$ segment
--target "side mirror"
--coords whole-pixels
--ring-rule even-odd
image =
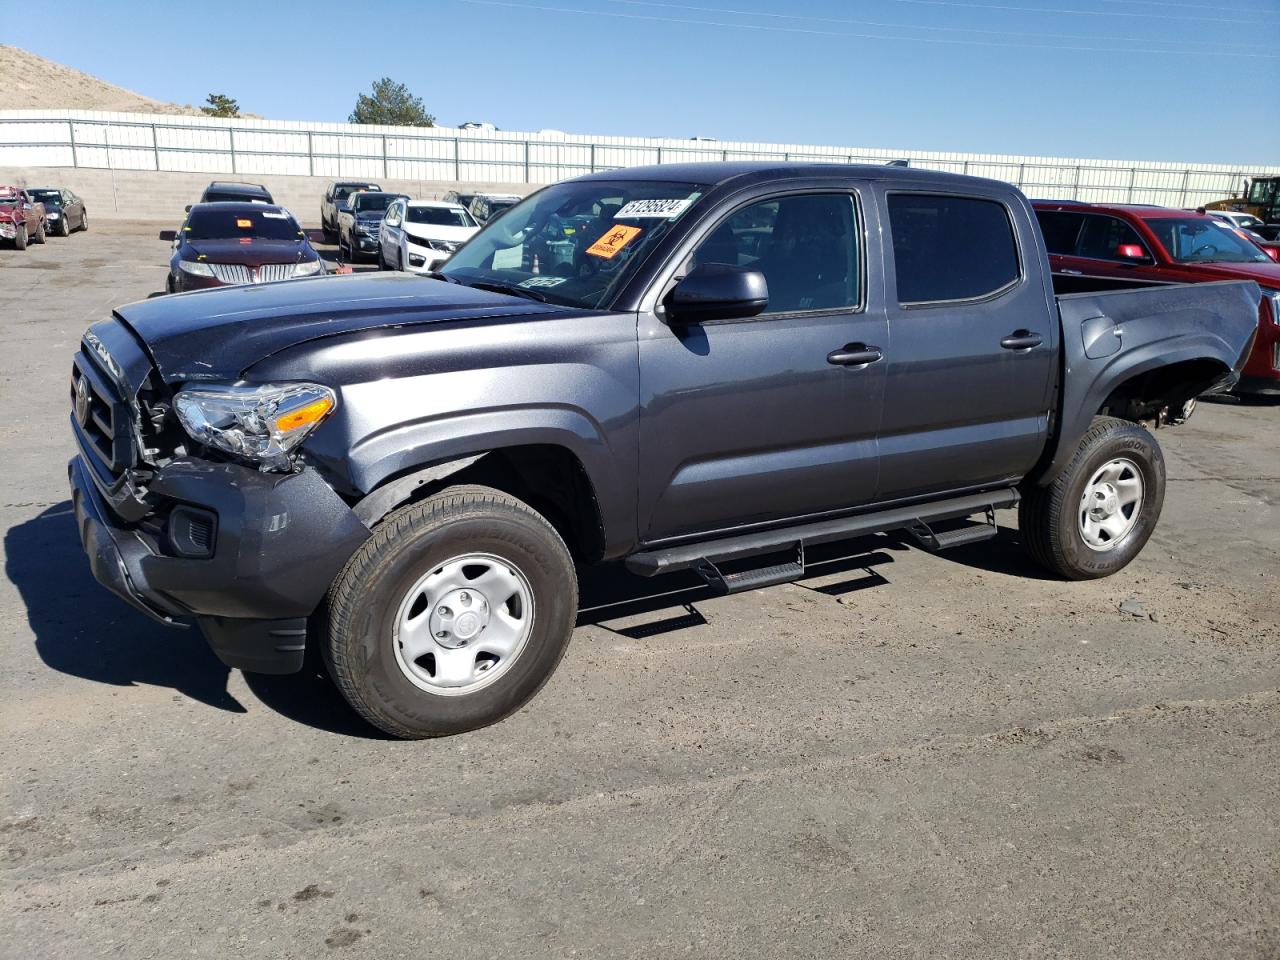
[[[669,321],[673,323],[695,323],[712,320],[754,317],[764,311],[768,304],[767,280],[762,272],[745,267],[725,264],[708,263],[697,266],[672,289],[665,302]]]
[[[1271,246],[1263,247],[1264,252],[1274,261],[1280,263],[1280,247]]]
[[[176,230],[163,230],[159,232],[159,238],[161,241],[174,242],[179,238]]]
[[[189,213],[191,210],[193,205],[189,204],[184,207],[184,212]]]
[[[1128,261],[1140,262],[1148,259],[1147,255],[1143,247],[1139,244],[1120,244],[1115,251],[1115,256],[1120,259]]]

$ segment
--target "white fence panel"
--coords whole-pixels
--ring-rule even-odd
[[[1006,180],[1034,197],[1190,206],[1237,193],[1245,175],[1280,175],[1280,167],[1222,165],[909,151],[878,148],[567,135],[553,130],[537,133],[441,128],[410,128],[55,110],[0,112],[0,163],[10,166],[70,166],[248,175],[289,175],[340,178],[494,182],[542,184],[594,171],[643,164],[741,160],[883,163],[895,159],[910,159],[914,167]]]

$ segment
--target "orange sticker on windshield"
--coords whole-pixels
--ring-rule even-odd
[[[251,228],[253,224],[251,219],[245,218],[239,218],[235,221],[238,228]]]
[[[611,228],[586,250],[587,254],[605,259],[610,259],[617,255],[624,247],[642,233],[642,228],[625,225],[618,225]]]

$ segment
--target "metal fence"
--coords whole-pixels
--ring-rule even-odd
[[[411,128],[72,111],[0,111],[0,165],[14,167],[72,167],[214,173],[242,176],[281,175],[399,180],[543,184],[589,172],[643,164],[714,160],[761,160],[878,163],[907,158],[913,166],[993,178],[1013,183],[1033,197],[1158,204],[1185,207],[1236,194],[1245,176],[1280,174],[1280,168],[1013,156],[844,147],[572,135],[551,131],[532,133],[444,128]]]

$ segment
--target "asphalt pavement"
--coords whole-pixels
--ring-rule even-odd
[[[257,678],[222,668],[194,631],[169,631],[136,614],[92,582],[71,518],[66,480],[69,364],[81,331],[117,305],[161,292],[168,249],[156,224],[96,221],[91,232],[0,256],[0,418],[5,576],[0,586],[0,768],[1,956],[17,958],[586,958],[1194,958],[1276,960],[1280,942],[1280,405],[1203,402],[1188,424],[1158,431],[1170,472],[1163,517],[1152,541],[1132,567],[1103,582],[1062,583],[1025,560],[1012,526],[995,540],[933,556],[892,535],[866,538],[823,551],[803,582],[717,599],[679,579],[640,583],[606,570],[585,585],[583,622],[557,675],[527,709],[482,732],[422,743],[389,741],[359,721],[320,674]]]

